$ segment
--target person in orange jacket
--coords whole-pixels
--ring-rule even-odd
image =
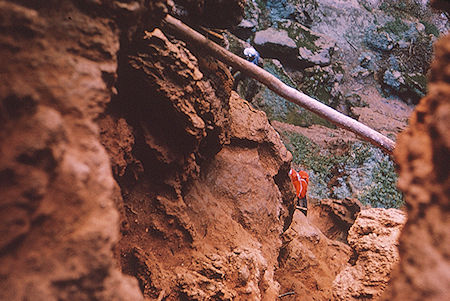
[[[306,195],[308,187],[309,180],[309,176],[306,172],[301,170],[297,172],[293,169],[291,169],[289,173],[289,175],[294,186],[296,191],[297,201],[297,209],[300,209],[306,216],[307,214],[307,202]]]

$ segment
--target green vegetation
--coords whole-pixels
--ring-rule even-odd
[[[395,170],[393,162],[387,158],[383,158],[375,167],[372,173],[372,178],[373,184],[359,198],[362,203],[369,204],[374,207],[397,208],[403,204],[403,197],[400,191],[396,187],[397,176]]]
[[[270,120],[276,120],[289,123],[294,125],[306,127],[314,124],[318,124],[332,128],[335,128],[335,125],[313,113],[294,104],[286,100],[266,87],[249,78],[245,78],[238,86],[237,91],[243,98],[248,100],[257,108],[265,112]],[[281,65],[274,63],[274,61],[266,59],[264,62],[264,69],[278,78],[284,83],[292,87],[297,88],[297,84],[286,72]]]
[[[321,49],[317,46],[315,42],[319,39],[319,36],[312,34],[310,30],[299,23],[287,21],[288,22],[278,22],[276,27],[287,31],[289,37],[295,41],[298,47],[303,47],[309,50],[314,53],[315,53]]]
[[[409,29],[409,26],[399,18],[397,16],[394,21],[390,21],[385,24],[384,26],[377,29],[378,32],[384,31],[390,33],[400,36]]]
[[[406,87],[420,98],[424,97],[426,93],[427,89],[427,82],[426,78],[423,74],[417,73],[412,73],[408,74],[405,74],[404,77]]]
[[[433,35],[436,37],[439,37],[440,33],[437,27],[433,24],[429,23],[425,21],[421,21],[420,23],[422,23],[425,27],[425,33],[428,35],[432,34]]]
[[[381,10],[394,16],[404,18],[405,14],[410,16],[419,18],[422,16],[423,12],[421,5],[414,0],[404,0],[400,1],[384,0],[380,7]]]
[[[397,176],[395,172],[394,165],[390,158],[379,150],[366,143],[359,142],[353,143],[344,151],[340,153],[332,152],[323,149],[306,137],[301,135],[284,132],[282,135],[286,145],[293,155],[293,163],[308,171],[310,175],[310,181],[309,196],[315,199],[326,198],[336,198],[355,197],[363,203],[374,207],[397,208],[403,204],[402,194],[397,190],[396,185]]]
[[[336,128],[336,126],[330,122],[311,112],[303,108],[298,107],[297,109],[289,112],[284,120],[279,120],[279,121],[295,125],[304,127],[308,127],[315,124],[325,126],[331,128]]]
[[[302,91],[306,94],[318,99],[323,103],[327,105],[331,105],[333,101],[332,98],[332,90],[334,82],[334,77],[330,76],[330,74],[321,68],[317,67],[312,68],[305,69],[305,77],[302,84]]]

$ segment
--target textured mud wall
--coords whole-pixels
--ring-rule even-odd
[[[139,18],[134,10],[140,7],[141,2],[99,1],[0,1],[0,55],[2,62],[0,69],[0,262],[0,300],[140,300],[142,296],[136,280],[121,274],[113,257],[112,249],[118,238],[118,215],[113,199],[115,183],[112,175],[108,156],[99,140],[99,132],[94,120],[102,112],[113,93],[120,33],[128,36],[127,19]]]
[[[401,210],[393,209],[372,208],[361,211],[348,233],[348,242],[353,251],[353,255],[349,262],[350,264],[340,271],[333,282],[333,300],[378,300],[385,289],[391,276],[391,271],[399,259],[397,247],[398,238],[401,230],[406,220],[405,214]]]
[[[281,288],[280,293],[287,293],[291,292],[294,294],[283,297],[283,300],[303,300],[307,301],[312,300],[333,300],[333,289],[332,285],[333,281],[337,275],[347,264],[352,254],[351,248],[347,245],[341,242],[329,239],[299,211],[294,212],[293,222],[288,230],[283,233],[282,240],[283,243],[280,251],[279,262],[279,268],[276,273],[276,279],[280,282]]]
[[[124,271],[138,278],[144,296],[154,298],[164,295],[169,301],[184,298],[199,300],[213,299],[226,300],[234,298],[274,300],[280,286],[273,278],[284,225],[289,223],[293,200],[287,175],[291,158],[274,129],[269,125],[264,113],[257,111],[231,91],[231,75],[226,67],[202,55],[194,56],[183,43],[170,39],[157,28],[132,45],[133,50],[120,62],[118,94],[108,109],[109,114],[98,120],[102,130],[102,141],[111,156],[113,169],[122,193],[118,197],[122,215],[122,238],[117,248],[117,255]]]
[[[432,65],[428,95],[419,104],[410,120],[410,128],[400,136],[395,154],[400,167],[399,174],[399,186],[405,195],[408,220],[401,235],[399,248],[401,260],[399,267],[393,277],[391,287],[384,300],[448,300],[450,293],[450,190],[450,134],[450,36],[448,35],[438,42],[435,47],[436,57]]]
[[[293,293],[282,298],[286,300],[379,300],[390,278],[391,271],[399,259],[397,248],[398,237],[406,219],[402,210],[375,208],[361,210],[350,229],[342,228],[342,233],[348,231],[345,236],[348,240],[348,244],[330,238],[324,235],[335,236],[337,232],[327,226],[331,224],[330,220],[339,217],[337,224],[341,224],[345,219],[340,219],[345,216],[350,217],[354,212],[354,203],[347,199],[346,206],[336,200],[324,200],[324,204],[314,207],[315,217],[307,218],[299,212],[295,212],[291,226],[282,235],[283,242],[279,258],[279,267],[276,273],[276,278],[281,284],[281,293]],[[325,220],[325,224],[318,218],[319,214]],[[325,228],[326,232],[322,233],[320,229]],[[314,224],[319,221],[318,227]]]

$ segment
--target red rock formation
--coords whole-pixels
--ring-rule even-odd
[[[343,243],[329,239],[304,216],[298,209],[294,214],[293,222],[287,231],[282,234],[283,246],[280,252],[279,261],[279,268],[276,273],[276,279],[281,283],[281,289],[280,294],[292,293],[292,295],[285,296],[282,300],[331,300],[333,296],[332,284],[336,276],[346,265],[352,254],[350,247]]]
[[[343,242],[347,242],[347,238],[349,229],[353,225],[358,214],[362,208],[362,204],[356,199],[347,198],[343,200],[326,199],[320,200],[320,202],[316,204],[312,204],[309,209],[308,216],[309,220],[325,234],[329,239],[336,240]]]
[[[120,32],[128,33],[127,18],[138,18],[135,9],[140,7],[139,1],[0,1],[0,55],[2,62],[0,69],[0,184],[0,300],[138,300],[143,299],[136,280],[120,273],[113,257],[112,248],[117,241],[119,216],[113,201],[114,184],[108,156],[98,139],[99,133],[94,120],[104,109],[114,91],[113,87],[116,71]]]
[[[348,245],[330,240],[300,213],[293,214],[293,192],[287,175],[291,158],[265,116],[231,91],[232,81],[227,67],[157,29],[160,19],[167,10],[164,1],[49,1],[0,1],[0,56],[7,59],[0,67],[0,214],[0,300],[136,300],[162,298],[166,300],[275,300],[280,293],[295,290],[294,298],[332,298],[332,284],[351,254]],[[331,212],[348,226],[356,214],[344,212],[333,204]],[[437,117],[436,133],[441,133],[444,127]],[[359,250],[357,240],[349,239],[353,247]],[[431,215],[441,217],[435,208]],[[435,165],[445,163],[433,158]]]
[[[399,187],[404,192],[408,216],[408,220],[400,237],[400,264],[393,277],[391,287],[383,299],[388,300],[448,300],[450,296],[450,207],[450,179],[449,175],[450,153],[450,64],[450,36],[448,35],[436,43],[435,52],[436,58],[432,65],[430,79],[428,95],[420,102],[410,120],[410,126],[399,138],[395,154],[399,167]]]
[[[264,113],[253,109],[249,104],[230,91],[231,83],[228,70],[216,62],[206,58],[199,60],[181,43],[169,40],[159,29],[155,29],[136,45],[137,52],[129,54],[119,74],[119,94],[110,107],[111,115],[100,119],[103,143],[110,154],[123,197],[122,238],[118,247],[118,255],[124,271],[138,278],[145,297],[155,298],[163,294],[169,301],[184,298],[199,300],[214,298],[224,300],[235,298],[272,300],[277,295],[279,286],[273,277],[281,241],[280,236],[290,216],[288,207],[294,203],[287,174],[291,158],[274,129],[270,126]]]

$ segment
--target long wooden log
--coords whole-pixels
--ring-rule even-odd
[[[164,20],[164,29],[168,30],[179,38],[187,42],[193,43],[213,56],[225,63],[266,85],[271,90],[282,97],[316,114],[340,127],[348,130],[354,133],[363,139],[375,145],[391,155],[396,143],[380,133],[361,123],[308,96],[293,88],[286,85],[277,78],[268,72],[252,63],[230,52],[213,42],[172,16],[167,15]]]

